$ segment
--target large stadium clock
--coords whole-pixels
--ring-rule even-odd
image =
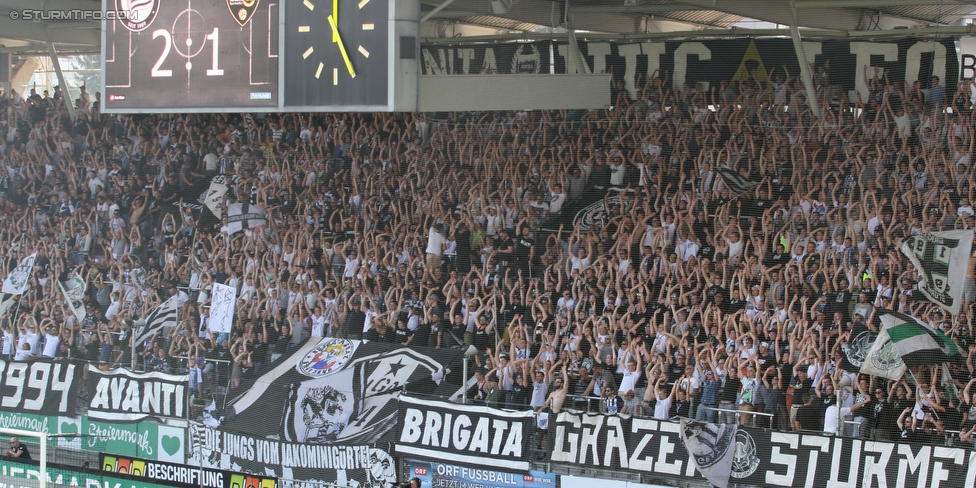
[[[296,0],[285,3],[286,24],[285,31],[284,102],[286,109],[305,108],[319,110],[345,111],[385,110],[390,106],[393,69],[392,53],[398,42],[391,26],[391,0]]]

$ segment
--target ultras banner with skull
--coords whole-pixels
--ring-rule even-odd
[[[358,341],[335,338],[308,341],[289,356],[280,360],[251,384],[240,390],[245,392],[230,402],[219,428],[226,431],[246,433],[258,437],[276,437],[289,442],[316,444],[373,444],[396,424],[398,410],[396,399],[407,386],[413,391],[432,393],[436,386],[431,376],[447,367],[448,360],[457,356],[456,351],[421,348],[408,348],[380,343],[362,344]]]
[[[870,486],[973,486],[976,481],[976,452],[966,448],[875,441],[788,432],[779,432],[740,427],[735,432],[735,445],[729,482],[746,485],[791,487]],[[704,480],[692,461],[681,439],[679,422],[562,412],[550,428],[550,459],[553,464],[588,469],[630,471],[675,478]]]

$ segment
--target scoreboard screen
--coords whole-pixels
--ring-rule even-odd
[[[106,113],[160,112],[245,111],[278,107],[279,50],[279,0],[103,0],[103,8],[124,12],[116,19],[103,21],[102,58],[104,87],[102,101]]]

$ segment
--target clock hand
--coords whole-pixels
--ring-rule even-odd
[[[337,23],[338,17],[338,6],[339,0],[333,0],[333,12],[332,17]],[[339,39],[338,31],[333,29],[332,42],[337,43]]]
[[[339,34],[336,22],[334,18],[330,15],[328,18],[329,23],[332,29],[333,33],[336,37],[338,46],[341,54],[344,60],[351,77],[355,78],[356,75],[351,61],[346,51],[340,35]]]

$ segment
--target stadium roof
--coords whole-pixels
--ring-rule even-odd
[[[616,37],[702,37],[728,35],[767,35],[786,28],[793,22],[794,10],[799,27],[808,29],[808,36],[863,36],[901,34],[968,34],[971,28],[965,20],[976,13],[976,1],[971,0],[582,0],[421,0],[422,14],[429,27],[424,33],[443,32],[446,24],[478,27],[491,36],[557,34],[571,30],[593,36]],[[7,51],[31,51],[47,53],[47,43],[52,41],[60,52],[97,52],[100,41],[98,20],[13,20],[9,12],[27,9],[58,10],[100,10],[101,0],[0,0],[0,49]],[[744,20],[749,27],[766,23],[761,30],[742,29]]]
[[[841,33],[847,32],[959,26],[976,11],[976,2],[967,0],[636,0],[422,0],[424,15],[436,20],[527,31],[566,28],[593,33],[612,34],[646,34],[676,32],[688,32],[729,29],[742,21],[756,20],[786,28],[793,22],[793,8],[795,4],[798,27]]]

